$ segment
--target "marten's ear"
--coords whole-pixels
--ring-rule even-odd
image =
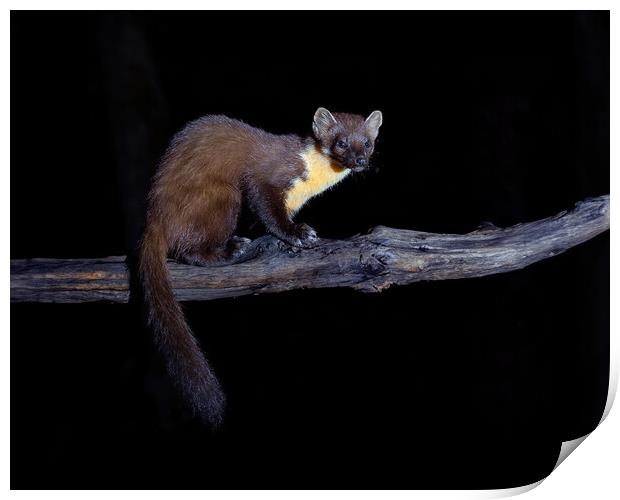
[[[365,122],[366,129],[367,129],[372,139],[375,140],[378,134],[379,128],[382,124],[382,115],[381,111],[376,110],[371,113],[368,117]]]
[[[333,115],[325,108],[319,107],[314,115],[313,128],[314,135],[317,139],[321,139],[337,122]]]

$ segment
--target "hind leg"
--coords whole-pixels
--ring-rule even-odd
[[[176,260],[186,264],[198,266],[207,266],[226,259],[228,254],[227,247],[214,248],[210,248],[197,249],[192,249],[177,255]]]
[[[192,229],[192,233],[185,236],[179,247],[178,260],[193,265],[205,266],[239,256],[243,253],[249,240],[233,236],[236,226],[241,204],[241,196],[238,190],[231,189],[229,184],[223,183],[218,185],[213,181],[209,187],[209,192],[203,193],[200,209],[195,211],[189,225]]]
[[[243,237],[233,236],[223,247],[213,248],[208,247],[197,250],[189,251],[178,255],[176,259],[185,264],[201,266],[207,266],[214,263],[237,259],[245,253],[252,240]]]
[[[250,239],[236,236],[232,236],[225,245],[215,248],[206,245],[199,249],[184,253],[178,256],[177,260],[190,265],[207,266],[214,263],[237,259],[245,253],[251,241]]]

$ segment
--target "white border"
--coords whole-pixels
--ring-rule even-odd
[[[180,10],[379,10],[611,10],[613,3],[609,1],[591,0],[593,1],[575,0],[561,1],[537,0],[506,1],[480,0],[464,2],[457,0],[416,0],[412,1],[402,0],[342,0],[180,0],[173,1],[165,0],[123,0],[93,0],[87,3],[79,0],[64,0],[52,2],[41,0],[9,0],[7,4],[11,10],[165,10],[169,9]]]
[[[0,476],[2,483],[0,494],[29,498],[38,496],[65,498],[91,496],[120,499],[137,497],[152,498],[187,497],[217,499],[233,499],[244,497],[265,499],[316,498],[326,499],[401,498],[421,497],[476,498],[498,497],[523,492],[533,486],[510,490],[482,491],[293,491],[261,491],[257,492],[239,491],[180,492],[176,491],[90,491],[8,492],[9,486],[10,427],[9,414],[10,343],[9,334],[9,287],[5,285],[2,301],[3,315],[2,383],[3,406],[0,415],[3,431],[0,438],[1,458]],[[506,2],[480,1],[463,3],[458,1],[414,2],[384,0],[380,2],[365,0],[315,0],[311,1],[241,0],[223,2],[178,0],[174,2],[154,1],[127,1],[110,0],[93,2],[68,1],[54,2],[53,7],[44,1],[9,1],[9,9],[141,9],[154,10],[174,8],[179,9],[327,9],[409,9],[413,7],[420,10],[523,9],[610,10],[613,3],[597,1],[574,1],[556,2],[527,0]],[[620,498],[620,484],[617,467],[620,462],[619,418],[617,409],[581,444],[579,452],[574,454],[528,495],[538,498],[582,499],[587,497],[599,499]],[[0,138],[5,159],[1,170],[3,195],[2,234],[9,235],[10,188],[10,86],[9,81],[10,19],[8,9],[2,19],[2,41],[0,52],[4,74],[0,82],[3,88],[2,110],[3,128]],[[616,391],[618,376],[618,319],[617,308],[611,307],[611,371],[607,413]],[[611,138],[618,139],[616,121],[618,106],[614,91],[618,87],[617,66],[612,56],[611,67]],[[618,304],[618,267],[612,257],[611,290],[611,304]],[[617,23],[611,11],[611,54],[617,55]],[[7,262],[9,258],[9,244],[6,240],[0,248],[5,258],[5,266],[2,271],[5,284],[10,280]],[[611,165],[618,165],[616,144],[611,140]],[[612,256],[618,255],[618,241],[615,233],[611,232]],[[617,173],[612,169],[612,201],[617,185]]]
[[[589,1],[579,0],[558,1],[540,0],[503,1],[483,0],[465,2],[457,0],[419,0],[415,1],[399,0],[340,0],[214,0],[177,0],[173,2],[164,0],[130,0],[126,1],[114,0],[105,1],[94,0],[87,3],[76,0],[55,1],[52,5],[44,0],[10,0],[7,4],[10,9],[39,10],[154,10],[287,10],[439,10],[611,10],[613,2],[596,0]]]

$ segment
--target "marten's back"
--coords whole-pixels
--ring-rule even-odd
[[[183,186],[194,185],[201,185],[214,179],[237,187],[242,175],[263,176],[270,172],[277,173],[282,170],[288,170],[295,163],[305,141],[294,135],[275,135],[249,125],[243,122],[220,115],[209,115],[191,122],[174,137],[163,159],[156,177],[155,190],[176,189]]]

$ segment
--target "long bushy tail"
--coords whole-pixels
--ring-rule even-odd
[[[139,272],[144,291],[149,323],[154,331],[156,343],[166,361],[168,372],[178,385],[184,398],[198,415],[209,425],[216,429],[222,422],[225,406],[225,397],[219,383],[197,343],[184,317],[182,310],[173,293],[170,276],[166,261],[167,248],[163,229],[156,224],[149,224],[142,239],[140,250]]]

